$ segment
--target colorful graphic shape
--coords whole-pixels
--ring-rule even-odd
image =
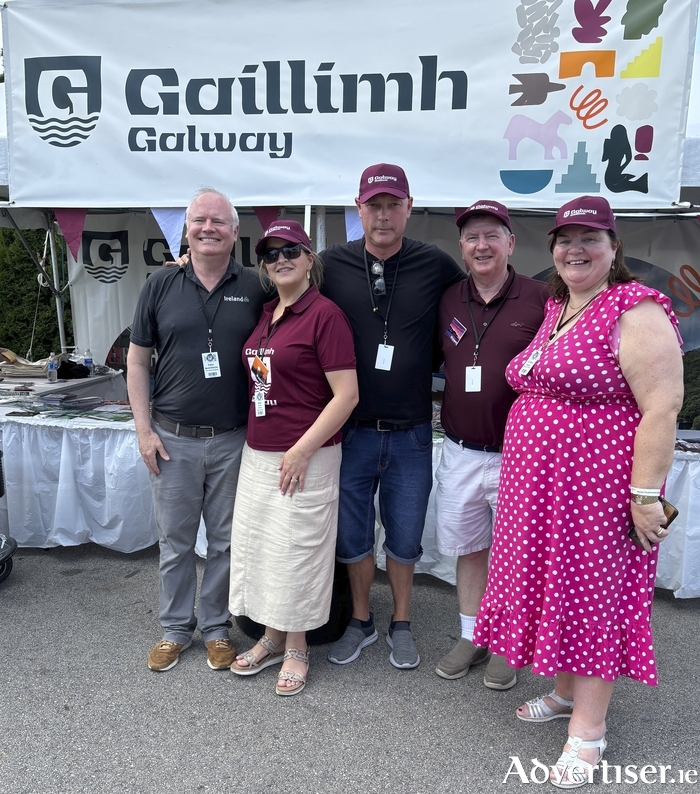
[[[617,115],[623,116],[632,121],[644,120],[649,118],[658,110],[658,106],[656,102],[657,92],[643,83],[638,83],[630,87],[624,88],[616,97],[618,104]]]
[[[638,152],[633,159],[638,160],[645,161],[649,159],[648,155],[652,148],[653,144],[654,130],[651,125],[643,125],[637,129],[635,136],[635,148]]]
[[[617,125],[611,130],[610,137],[604,141],[602,160],[608,162],[605,174],[605,185],[611,192],[618,193],[634,191],[648,194],[648,172],[638,177],[625,173],[625,169],[629,166],[632,161],[631,149],[626,129],[623,125]]]
[[[603,15],[612,0],[598,0],[597,5],[591,0],[574,0],[574,12],[580,27],[572,29],[572,34],[575,40],[583,44],[600,43],[607,32],[603,26],[611,21],[611,17]]]
[[[613,77],[615,73],[615,50],[600,50],[596,51],[572,51],[562,52],[560,56],[559,79],[563,79],[580,76],[584,66],[588,63],[594,64],[596,78]]]
[[[563,0],[541,0],[535,3],[530,0],[522,0],[516,9],[517,20],[521,30],[515,43],[511,49],[518,56],[521,63],[545,63],[550,57],[553,52],[557,52],[559,48],[556,40],[560,34],[560,30],[556,25],[559,16],[557,10]]]
[[[517,147],[523,139],[528,138],[542,145],[544,152],[544,159],[549,160],[554,159],[553,149],[557,149],[562,160],[567,157],[567,143],[558,135],[558,129],[561,124],[571,124],[573,120],[561,110],[557,110],[548,120],[542,123],[521,114],[517,114],[511,118],[503,137],[509,141],[509,160],[517,159]]]
[[[551,82],[548,74],[544,73],[535,73],[533,74],[513,74],[513,77],[520,82],[520,85],[516,84],[511,84],[509,88],[509,94],[521,93],[521,95],[510,106],[542,105],[545,102],[549,93],[563,90],[566,86],[561,83],[555,83]]]
[[[620,73],[620,77],[634,79],[659,77],[660,73],[663,37],[658,37],[649,47],[645,49],[629,63],[625,69]]]
[[[555,193],[575,193],[580,194],[599,193],[601,187],[588,161],[588,155],[585,142],[579,142],[571,164],[563,175],[561,180],[555,187]]]
[[[500,173],[501,182],[507,189],[515,193],[524,194],[532,194],[538,192],[547,187],[553,175],[553,171],[544,169],[540,170],[525,170],[501,170]]]
[[[628,0],[625,12],[621,20],[624,30],[623,38],[627,40],[640,39],[657,26],[665,4],[666,0]]]

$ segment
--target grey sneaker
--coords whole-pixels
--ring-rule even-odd
[[[400,621],[394,629],[389,628],[386,638],[387,643],[392,650],[389,659],[390,663],[395,667],[401,669],[411,669],[417,667],[420,662],[420,657],[413,638],[409,623]]]
[[[370,612],[371,626],[364,628],[359,620],[352,618],[341,638],[332,644],[327,656],[329,662],[341,665],[351,663],[357,659],[364,648],[376,642],[378,637],[374,624],[374,615]]]
[[[517,675],[516,671],[508,666],[505,657],[492,654],[487,667],[484,682],[485,686],[492,689],[503,690],[511,689],[517,682]]]
[[[488,656],[488,649],[475,646],[471,640],[461,637],[453,649],[440,660],[436,668],[436,673],[441,677],[445,679],[451,680],[460,678],[466,675],[471,666],[484,662]]]

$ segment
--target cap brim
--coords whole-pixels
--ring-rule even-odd
[[[594,222],[586,223],[574,220],[568,220],[564,223],[562,223],[552,228],[547,234],[549,235],[553,234],[563,227],[572,225],[583,226],[585,227],[611,231],[616,234],[616,229],[612,228],[608,225]]]
[[[273,237],[284,240],[294,245],[299,244],[311,250],[310,245],[295,238],[293,239],[280,233],[275,233],[275,234],[266,236],[259,239],[255,246],[255,251],[256,255],[261,256],[264,252],[266,247],[265,244],[268,240],[273,238]]]
[[[364,203],[374,196],[381,194],[387,194],[392,195],[401,199],[405,199],[408,198],[408,194],[404,191],[385,186],[377,186],[369,189],[360,196],[358,196],[359,203]]]
[[[507,227],[512,235],[512,228],[510,224],[506,222],[502,216],[494,212],[484,209],[479,208],[478,210],[469,210],[462,213],[456,220],[456,224],[460,230],[469,218],[478,215],[488,215],[494,218]]]

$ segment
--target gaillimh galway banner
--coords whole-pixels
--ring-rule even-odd
[[[22,206],[77,207],[182,207],[200,184],[212,184],[228,192],[239,206],[307,204],[332,206],[351,204],[362,168],[373,162],[396,162],[406,168],[417,205],[460,206],[484,195],[514,207],[554,207],[581,193],[605,195],[616,208],[664,208],[678,199],[698,0],[433,0],[429,3],[364,0],[267,0],[263,3],[177,0],[8,0],[2,11],[8,106],[11,201]]]

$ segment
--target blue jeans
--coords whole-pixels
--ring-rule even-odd
[[[358,562],[373,553],[375,542],[375,505],[374,498],[378,488],[380,514],[386,537],[384,547],[386,554],[400,563],[415,564],[422,555],[421,541],[429,497],[432,486],[432,425],[428,422],[406,430],[380,431],[373,428],[355,427],[351,423],[343,429],[338,528],[336,555],[338,562],[349,563]]]

